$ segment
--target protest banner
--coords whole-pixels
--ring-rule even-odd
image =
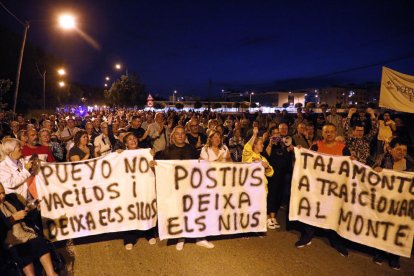
[[[158,218],[158,224],[160,239],[187,237],[191,238],[251,232],[266,232],[266,195],[264,177],[264,169],[260,163],[232,163],[212,162],[193,160],[157,160],[156,171]]]
[[[407,75],[388,68],[383,66],[380,94],[379,106],[392,109],[398,111],[414,113],[414,76]]]
[[[303,149],[295,148],[296,161],[293,174],[291,192],[290,211],[289,220],[298,220],[317,227],[334,230],[341,236],[352,241],[383,250],[401,256],[410,257],[413,238],[414,220],[414,175],[385,169],[381,172],[377,172],[361,163],[352,160],[348,157],[326,155]]]
[[[147,230],[155,226],[157,213],[155,187],[155,176],[148,162],[153,159],[148,149],[143,150],[127,150],[120,153],[111,153],[101,158],[69,163],[43,163],[40,172],[37,176],[36,182],[38,195],[41,200],[41,209],[44,231],[46,238],[55,241],[111,232],[134,230]]]

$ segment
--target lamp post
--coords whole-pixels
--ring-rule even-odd
[[[175,95],[177,94],[177,90],[174,90],[173,93],[172,98],[173,96],[173,108],[175,105]]]
[[[120,71],[122,69],[122,65],[120,63],[116,63],[115,66],[114,66],[117,71]],[[129,68],[125,67],[125,73],[127,77],[128,75],[128,69]]]
[[[14,113],[15,113],[17,101],[18,92],[19,88],[20,76],[21,71],[22,63],[24,52],[25,45],[26,43],[27,33],[30,26],[28,21],[26,21],[24,27],[24,31],[21,48],[20,51],[18,65],[16,76],[16,83],[14,95],[13,112]]]
[[[19,20],[19,22],[23,24],[24,26],[24,30],[21,48],[20,49],[17,71],[16,76],[16,83],[14,95],[13,109],[13,113],[15,113],[19,88],[20,79],[22,63],[24,52],[27,36],[28,30],[30,27],[30,22],[28,21],[23,22]],[[59,24],[61,28],[66,29],[72,29],[76,27],[75,20],[73,16],[69,15],[66,14],[59,17]],[[43,91],[45,94],[45,77],[46,71],[44,71],[43,73],[44,87],[44,91]],[[45,108],[45,99],[43,105]]]
[[[252,95],[254,95],[254,92],[251,92],[250,95],[249,108],[251,108],[252,99]]]

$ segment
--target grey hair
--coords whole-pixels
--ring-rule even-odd
[[[3,161],[10,153],[14,151],[17,145],[20,145],[20,141],[18,139],[12,138],[4,138],[2,141],[0,149],[0,161]]]

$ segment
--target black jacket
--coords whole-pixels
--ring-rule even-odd
[[[9,218],[4,215],[0,210],[0,241],[2,244],[7,235],[7,232],[11,229],[14,224],[20,222],[18,221],[13,221],[9,216]],[[17,194],[13,193],[11,193],[6,195],[5,200],[6,201],[10,203],[15,207],[17,211],[23,210],[25,209],[25,205],[18,199]],[[34,220],[34,216],[36,211],[30,211],[27,215],[24,220],[29,227],[33,226]]]

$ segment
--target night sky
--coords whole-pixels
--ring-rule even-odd
[[[414,75],[414,1],[194,1],[1,1],[21,19],[42,20],[31,23],[28,40],[48,52],[64,59],[69,72],[69,80],[103,86],[105,75],[116,76],[113,64],[119,62],[127,66],[129,72],[136,72],[150,93],[166,96],[177,90],[183,95],[207,95],[211,79],[211,96],[218,96],[222,89],[234,88],[256,90],[304,88],[321,85],[351,83],[380,82],[381,66],[385,65],[401,72]],[[56,15],[61,11],[73,11],[77,16],[80,29],[100,44],[100,50],[93,47],[76,32],[64,33],[56,27]],[[21,33],[23,28],[6,13],[0,9],[0,24]]]

